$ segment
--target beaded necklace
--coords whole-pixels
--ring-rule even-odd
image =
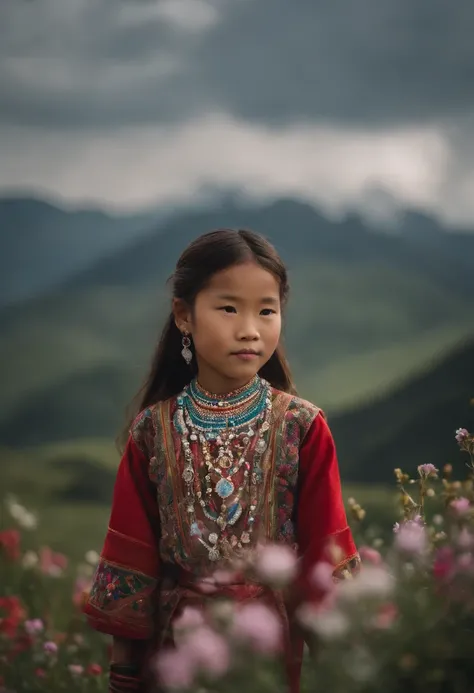
[[[230,541],[240,549],[251,541],[258,499],[258,488],[263,476],[260,460],[267,447],[266,434],[269,429],[272,408],[270,385],[256,375],[248,385],[221,398],[206,392],[194,381],[186,387],[178,398],[177,423],[182,439],[185,461],[182,477],[186,485],[186,508],[190,521],[190,532],[207,550],[210,561],[221,559],[223,547]],[[201,506],[204,516],[216,524],[216,529],[204,539],[196,515],[196,504]],[[200,446],[207,471],[202,485],[196,465],[195,454]],[[231,534],[229,529],[243,516],[243,528],[239,537]],[[246,490],[248,494],[248,504],[245,515],[241,499]],[[240,484],[234,483],[233,478],[243,467],[243,478]],[[217,452],[214,460],[210,449],[213,443]]]

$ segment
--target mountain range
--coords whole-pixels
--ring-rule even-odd
[[[410,450],[438,462],[449,449],[431,444],[434,431],[450,436],[452,426],[464,425],[466,398],[474,395],[473,358],[474,312],[474,235],[445,230],[436,221],[419,213],[405,213],[392,233],[379,233],[356,215],[332,221],[309,205],[288,198],[268,204],[247,206],[229,201],[206,210],[177,212],[166,220],[156,215],[123,219],[80,212],[66,214],[17,198],[15,215],[0,217],[2,237],[13,238],[22,228],[28,247],[37,248],[23,259],[18,240],[12,241],[4,286],[12,299],[0,312],[0,443],[16,449],[70,440],[112,439],[120,429],[126,404],[141,383],[169,303],[165,283],[183,246],[200,233],[222,226],[251,228],[264,234],[275,244],[289,268],[292,292],[285,324],[285,341],[300,393],[322,406],[330,416],[340,450],[341,464],[353,480],[387,480],[394,457],[415,460]],[[32,259],[40,255],[49,259],[30,282]],[[61,257],[53,255],[60,237]],[[50,231],[47,218],[59,221]],[[444,427],[439,411],[447,417]],[[50,270],[59,263],[62,271]]]

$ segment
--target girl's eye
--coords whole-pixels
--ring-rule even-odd
[[[272,314],[275,314],[276,312],[275,310],[268,308],[261,310],[261,315],[268,316]]]
[[[227,313],[235,313],[236,311],[235,307],[228,305],[230,306],[224,306],[219,309]]]

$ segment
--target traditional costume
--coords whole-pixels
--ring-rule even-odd
[[[262,599],[276,607],[284,625],[286,662],[291,693],[298,693],[303,640],[294,627],[291,607],[282,594],[258,583],[237,579],[209,593],[203,580],[252,549],[259,542],[275,542],[293,547],[300,559],[298,585],[304,596],[313,599],[310,572],[318,561],[336,556],[334,576],[343,576],[357,566],[358,556],[344,510],[334,442],[324,416],[317,407],[293,395],[276,390],[257,375],[250,384],[223,397],[204,392],[195,379],[177,396],[143,410],[135,420],[118,471],[109,526],[86,609],[88,620],[95,629],[122,638],[147,641],[146,652],[153,652],[172,640],[172,623],[185,604],[200,604],[221,595],[240,601]],[[339,548],[327,554],[328,542]]]

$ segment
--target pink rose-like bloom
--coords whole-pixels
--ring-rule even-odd
[[[427,547],[427,538],[425,528],[421,525],[415,522],[409,521],[401,525],[396,533],[395,546],[401,551],[405,553],[415,555],[423,553]]]
[[[49,641],[45,642],[43,647],[45,652],[49,654],[56,654],[58,650],[58,647],[56,643],[52,641]]]
[[[333,589],[335,584],[333,577],[334,569],[332,565],[324,561],[321,561],[315,565],[311,575],[311,581],[314,586],[322,591],[327,592]]]
[[[163,650],[157,657],[155,661],[155,668],[159,679],[165,688],[188,688],[192,685],[194,676],[194,664],[188,656],[182,649]]]
[[[204,623],[204,618],[202,612],[198,609],[187,605],[183,610],[181,614],[177,617],[173,623],[173,629],[177,631],[185,631],[194,629],[203,625]]]
[[[456,434],[455,436],[457,443],[461,443],[470,436],[469,432],[464,428],[460,428],[456,430]]]
[[[474,538],[473,536],[466,527],[463,527],[459,534],[457,538],[457,546],[461,549],[466,550],[474,548]]]
[[[418,468],[418,472],[421,477],[436,477],[439,470],[433,465],[433,464],[429,463],[427,464],[419,465]]]
[[[375,549],[371,547],[367,546],[361,546],[359,550],[359,554],[362,562],[366,562],[376,566],[381,565],[383,561],[381,554]]]
[[[28,635],[33,636],[37,634],[42,632],[44,628],[43,622],[39,619],[33,619],[31,620],[27,620],[24,624],[25,630]]]
[[[454,553],[452,548],[448,546],[439,548],[436,554],[433,565],[433,576],[439,581],[443,582],[450,579],[454,573]]]
[[[186,653],[195,668],[211,676],[216,677],[222,676],[228,670],[230,663],[230,653],[228,645],[225,639],[220,635],[207,626],[203,626],[190,633],[183,642],[182,650]]]
[[[452,501],[450,505],[457,515],[464,515],[469,512],[471,507],[468,498],[461,497]]]
[[[76,664],[71,664],[67,666],[69,671],[72,675],[78,676],[82,675],[84,671],[84,667],[82,665]]]
[[[39,567],[42,572],[53,577],[60,577],[67,568],[68,564],[68,558],[62,554],[53,552],[50,547],[42,547],[39,553]]]
[[[269,544],[261,549],[257,555],[256,568],[259,576],[264,582],[275,585],[282,586],[286,585],[292,581],[295,577],[297,572],[297,561],[294,553],[288,546],[274,545]]]
[[[276,652],[280,649],[282,637],[282,626],[280,620],[275,612],[265,605],[260,603],[242,605],[236,612],[232,626],[232,634],[241,641],[251,645],[259,652],[265,654],[272,654]]]

